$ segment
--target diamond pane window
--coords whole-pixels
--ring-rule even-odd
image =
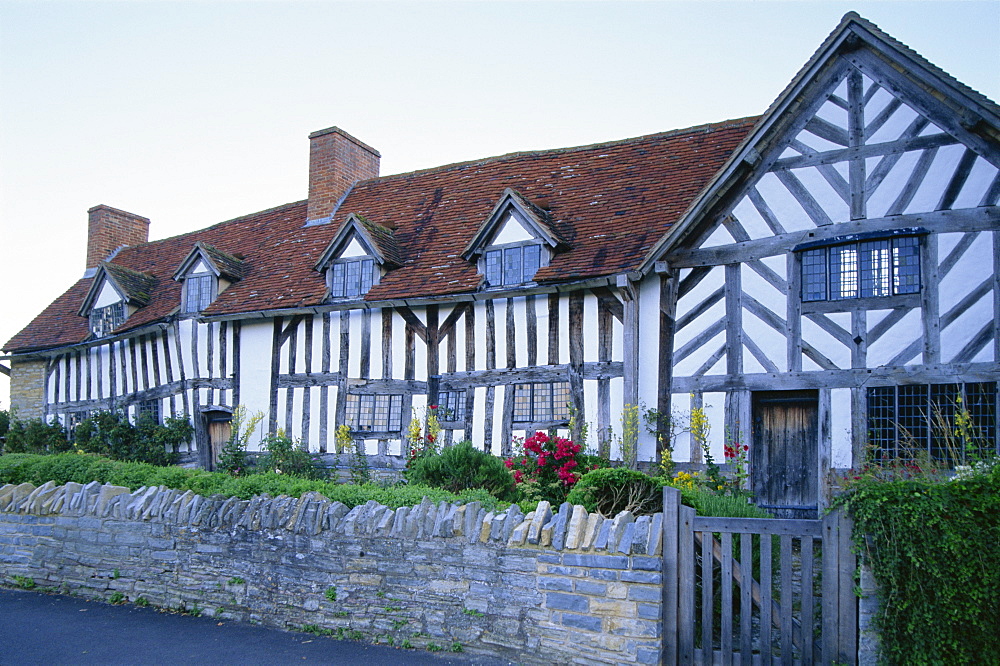
[[[880,297],[920,293],[920,269],[919,265],[920,241],[919,236],[901,236],[897,237],[840,244],[802,251],[800,255],[802,272],[801,298],[805,302],[847,300],[859,298]]]
[[[94,308],[89,315],[89,321],[90,329],[95,337],[104,337],[109,335],[119,326],[125,321],[125,306],[124,302],[120,302],[99,308]]]
[[[329,271],[329,284],[331,298],[360,298],[368,292],[374,283],[374,260],[369,259],[339,261],[331,265]]]
[[[354,431],[395,432],[401,430],[402,395],[367,394],[363,395],[347,394],[346,414],[348,426]]]
[[[484,256],[484,271],[487,287],[511,286],[531,282],[540,266],[541,260],[541,249],[539,245],[534,243],[487,251]]]
[[[569,412],[570,390],[568,382],[517,384],[514,387],[514,402],[513,421],[520,423],[563,421],[569,419]]]
[[[465,391],[439,391],[438,396],[438,407],[437,414],[440,421],[464,421],[466,412],[465,406],[466,400],[466,395]]]
[[[184,305],[184,313],[194,313],[202,311],[210,305],[213,299],[213,285],[215,278],[211,275],[199,275],[185,278],[184,283],[185,294]]]

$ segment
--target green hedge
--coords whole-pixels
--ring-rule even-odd
[[[948,481],[864,479],[854,485],[841,500],[855,520],[855,541],[870,563],[879,588],[880,606],[876,620],[885,662],[903,664],[1000,664],[1000,634],[997,630],[1000,613],[1000,464],[975,476]]]
[[[490,510],[505,508],[505,504],[483,490],[470,490],[455,494],[438,488],[416,485],[403,485],[384,487],[373,484],[356,485],[298,478],[274,473],[269,473],[238,477],[195,469],[156,466],[144,463],[122,462],[87,454],[66,453],[54,455],[10,454],[0,456],[0,484],[28,482],[38,486],[50,480],[60,485],[70,481],[84,484],[93,481],[128,487],[133,490],[143,486],[162,486],[183,491],[190,490],[203,496],[222,495],[246,499],[266,493],[272,496],[285,495],[296,497],[312,490],[352,508],[373,500],[392,508],[417,505],[426,497],[436,503],[444,500],[449,503],[479,501]]]

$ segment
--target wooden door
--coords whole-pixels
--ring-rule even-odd
[[[751,480],[757,504],[782,518],[816,518],[818,506],[818,393],[814,391],[783,391],[777,392],[755,393],[753,397],[753,444],[751,454]]]
[[[214,470],[217,467],[222,448],[229,438],[231,431],[231,421],[227,420],[210,420],[208,424],[208,430],[210,446],[210,469]]]

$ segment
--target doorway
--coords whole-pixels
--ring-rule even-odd
[[[761,392],[753,393],[752,418],[751,482],[757,504],[780,518],[817,518],[818,509],[818,390]]]
[[[205,413],[206,427],[208,438],[208,469],[213,471],[217,468],[220,455],[223,447],[230,438],[232,415],[225,411],[218,410]]]

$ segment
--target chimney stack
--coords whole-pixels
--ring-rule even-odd
[[[310,142],[309,185],[306,224],[321,224],[329,221],[337,207],[356,182],[379,177],[380,153],[335,126],[309,134]]]
[[[148,235],[150,219],[104,205],[98,205],[88,210],[89,220],[86,266],[88,270],[95,268],[110,255],[123,246],[132,246],[148,242]]]

